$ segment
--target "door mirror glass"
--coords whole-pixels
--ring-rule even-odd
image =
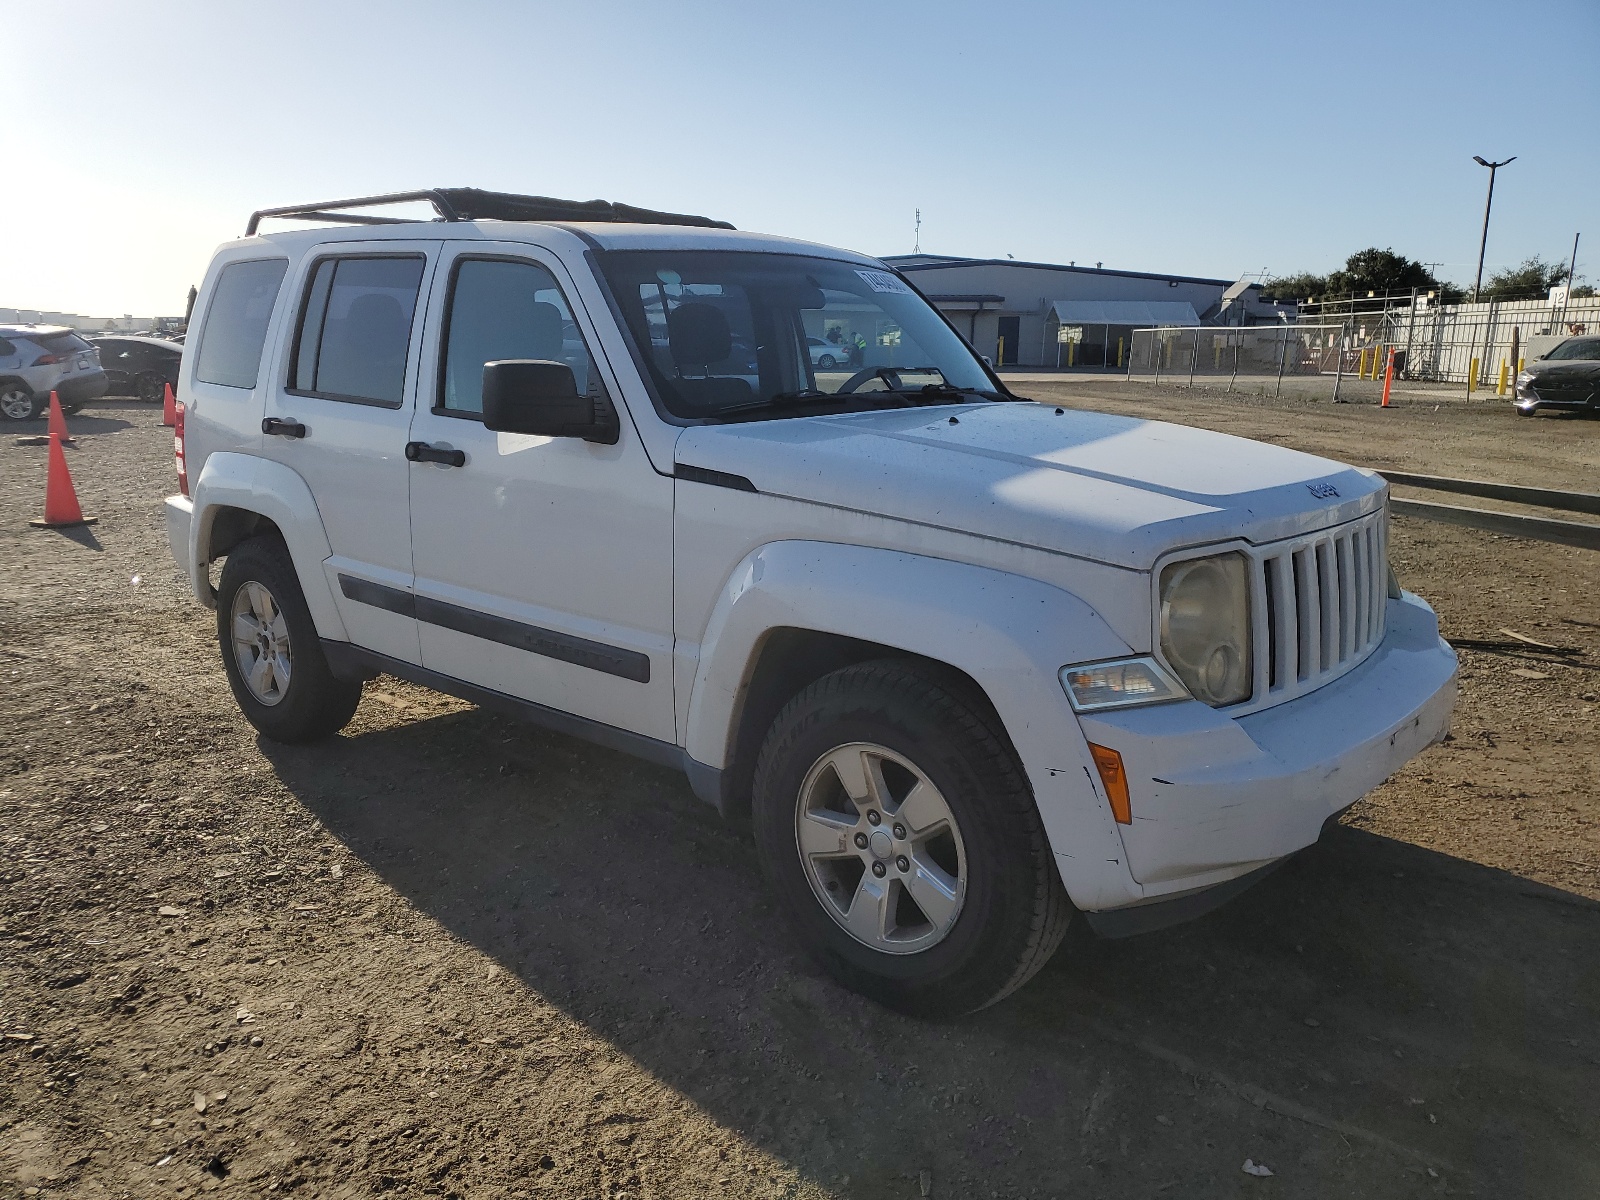
[[[616,415],[604,396],[580,394],[573,368],[562,362],[534,359],[509,359],[485,362],[482,373],[483,424],[491,431],[558,437],[576,437],[608,444],[615,443],[619,434]]]

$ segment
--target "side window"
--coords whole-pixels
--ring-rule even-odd
[[[285,258],[235,262],[223,268],[210,301],[200,337],[195,377],[200,382],[240,388],[255,387],[268,324],[288,263]]]
[[[594,375],[589,354],[556,282],[546,269],[534,263],[466,258],[457,264],[451,296],[439,408],[446,412],[481,415],[483,364],[504,359],[536,359],[562,362],[573,369],[579,393],[587,393]]]
[[[3,338],[0,338],[0,357],[8,357],[16,354],[17,350],[13,343]]]
[[[290,389],[333,399],[397,407],[402,403],[411,328],[426,260],[420,256],[389,257],[326,258],[317,264],[306,293],[289,383]]]

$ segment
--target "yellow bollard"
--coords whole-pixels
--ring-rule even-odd
[[[1470,397],[1476,385],[1479,371],[1479,358],[1473,357],[1470,361],[1469,377],[1467,383],[1467,395]]]
[[[997,351],[996,366],[1004,366],[1004,360],[1005,339],[1003,335],[998,337],[997,342]]]
[[[1068,348],[1067,365],[1070,367],[1074,366],[1075,353],[1076,343],[1069,343]]]
[[[1214,356],[1213,371],[1220,371],[1220,366],[1221,348],[1220,344],[1216,344],[1214,338]]]
[[[1520,375],[1525,370],[1525,358],[1519,356],[1517,363],[1517,374]]]
[[[1509,369],[1509,364],[1506,358],[1503,357],[1500,364],[1498,379],[1497,396],[1504,398],[1507,394],[1507,389]]]
[[[1367,362],[1367,350],[1363,348],[1359,351],[1358,366],[1358,379],[1365,380],[1366,376]]]
[[[1123,367],[1124,351],[1124,338],[1119,336],[1118,343],[1117,365],[1119,369]]]

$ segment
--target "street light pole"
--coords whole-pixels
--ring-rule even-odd
[[[1514,161],[1516,156],[1500,162],[1490,162],[1475,154],[1474,161],[1489,169],[1490,174],[1477,270],[1473,294],[1473,303],[1478,303],[1485,254],[1495,175],[1497,169]]]

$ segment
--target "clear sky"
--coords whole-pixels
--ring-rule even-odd
[[[1575,230],[1586,234],[1578,271],[1600,277],[1600,0],[1083,3],[695,0],[585,3],[165,0],[158,4],[0,0],[7,81],[0,107],[0,304],[108,315],[180,313],[216,242],[238,235],[254,207],[429,186],[464,185],[706,213],[738,225],[883,254],[910,252],[920,206],[923,250],[1229,277],[1256,271],[1327,270],[1366,245],[1387,246],[1471,282],[1487,176],[1471,157],[1519,158],[1499,174],[1487,261],[1566,260]]]

